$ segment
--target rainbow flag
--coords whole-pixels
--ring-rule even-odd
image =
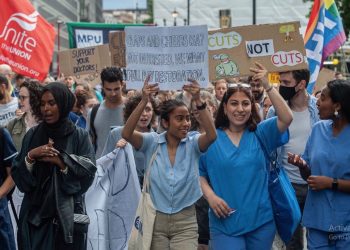
[[[310,16],[304,39],[305,47],[309,65],[309,69],[311,74],[310,81],[308,87],[308,92],[312,93],[316,81],[324,60],[331,54],[343,45],[346,40],[346,38],[341,19],[334,0],[315,0]]]

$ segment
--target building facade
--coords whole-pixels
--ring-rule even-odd
[[[67,29],[65,23],[70,22],[103,22],[102,5],[102,0],[32,0],[31,2],[38,12],[50,23],[56,28],[57,34],[55,45],[54,54],[50,70],[54,75],[57,71],[57,52],[61,50],[69,49],[68,36]]]

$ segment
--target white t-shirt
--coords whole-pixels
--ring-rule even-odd
[[[15,111],[18,109],[18,99],[15,97],[13,97],[11,101],[9,103],[5,104],[0,104],[0,127],[5,127],[8,123],[8,122],[16,117]]]
[[[305,147],[312,128],[310,119],[311,119],[309,110],[307,109],[301,112],[292,111],[293,113],[293,120],[289,128],[290,138],[288,143],[284,145],[284,154],[282,159],[282,163],[292,183],[301,184],[307,184],[302,178],[299,171],[298,167],[295,166],[288,163],[288,157],[287,152],[295,153],[296,154],[300,154],[304,153]]]

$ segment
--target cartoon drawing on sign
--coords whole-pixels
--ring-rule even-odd
[[[293,41],[293,37],[291,36],[290,32],[295,32],[295,28],[294,25],[290,24],[288,25],[284,25],[280,26],[279,31],[279,33],[285,33],[284,43],[285,42],[290,42],[288,41],[292,42]]]
[[[239,74],[239,70],[237,65],[234,61],[229,58],[229,55],[225,54],[218,54],[213,56],[213,59],[218,60],[220,60],[220,63],[216,66],[215,71],[216,69],[216,77],[217,79],[220,78],[227,76],[234,76]]]

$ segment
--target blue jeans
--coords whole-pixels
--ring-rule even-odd
[[[232,236],[228,235],[218,232],[211,232],[211,244],[213,250],[253,250],[257,249],[262,250],[270,250],[272,246],[272,243],[276,232],[276,228],[273,220],[266,223],[253,231],[237,236]]]
[[[5,198],[0,198],[0,249],[5,250],[16,250],[15,242],[14,238],[14,234],[10,216],[8,209],[8,204],[6,196]]]
[[[332,233],[318,230],[314,229],[308,228],[307,236],[308,248],[310,250],[348,250],[350,249],[350,232],[338,233]]]

